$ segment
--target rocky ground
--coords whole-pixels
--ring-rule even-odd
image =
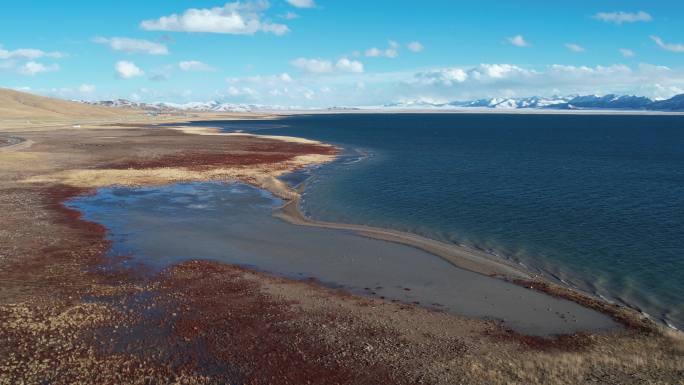
[[[684,379],[684,341],[679,334],[657,327],[629,324],[622,330],[606,334],[586,334],[544,339],[516,334],[490,322],[468,319],[385,300],[357,297],[310,282],[291,281],[215,262],[189,261],[154,274],[142,266],[126,267],[121,263],[127,257],[107,258],[106,228],[81,220],[78,213],[64,207],[62,202],[79,194],[87,194],[104,177],[118,176],[131,183],[163,183],[165,178],[241,178],[255,184],[267,180],[266,175],[299,165],[294,159],[302,155],[331,155],[335,150],[321,145],[242,137],[206,136],[147,126],[101,126],[11,133],[30,141],[31,146],[0,153],[0,384],[420,384],[682,384]]]

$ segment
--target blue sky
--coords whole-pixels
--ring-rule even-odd
[[[217,100],[228,102],[291,106],[371,105],[410,100],[448,101],[484,97],[583,94],[630,93],[665,99],[684,90],[684,3],[676,1],[510,2],[367,0],[258,0],[238,2],[165,0],[125,1],[113,2],[5,1],[0,32],[0,86],[67,98],[92,99],[126,98],[138,100],[179,102]]]

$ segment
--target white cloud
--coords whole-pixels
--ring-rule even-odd
[[[32,60],[45,57],[54,58],[61,58],[65,56],[62,52],[48,52],[38,49],[27,48],[23,48],[17,49],[12,51],[3,49],[0,44],[0,59],[5,60],[11,60],[15,59],[22,60]]]
[[[353,60],[346,58],[340,58],[336,64],[336,68],[342,72],[360,73],[364,72],[364,68],[363,64],[359,61]]]
[[[314,90],[310,87],[300,78],[294,78],[286,73],[281,73],[272,75],[259,75],[240,78],[236,77],[225,79],[229,84],[225,97],[236,102],[241,102],[277,104],[285,103],[292,105],[298,101],[305,100],[311,100],[316,94]],[[326,78],[320,76],[306,77],[314,85]]]
[[[619,12],[600,12],[594,15],[593,17],[598,20],[619,25],[623,23],[646,22],[652,21],[651,15],[643,11],[641,11],[634,13],[618,11]]]
[[[15,70],[24,75],[32,76],[40,73],[58,71],[60,68],[58,64],[52,64],[46,65],[35,61],[36,59],[47,58],[59,59],[67,56],[60,52],[49,52],[38,49],[30,48],[21,48],[13,50],[6,50],[0,44],[0,70]]]
[[[578,53],[583,52],[585,51],[584,47],[574,43],[566,43],[565,46],[570,51]]]
[[[456,67],[435,69],[416,73],[415,77],[420,83],[428,85],[439,84],[446,86],[450,86],[468,81],[480,83],[485,83],[507,78],[521,78],[528,77],[534,74],[534,71],[526,70],[516,65],[506,64],[481,64],[478,66],[465,69]]]
[[[135,39],[123,37],[113,37],[109,38],[101,37],[96,37],[91,40],[95,43],[109,45],[112,50],[121,51],[128,53],[141,53],[153,55],[167,55],[169,52],[167,46],[163,44],[141,39]]]
[[[651,39],[660,47],[665,50],[679,53],[684,52],[684,44],[679,44],[665,43],[660,37],[656,36],[650,36]]]
[[[415,53],[422,52],[424,49],[423,45],[419,42],[417,41],[413,41],[408,44],[407,47],[410,51]]]
[[[440,83],[446,86],[450,86],[455,83],[463,83],[468,77],[466,71],[460,68],[444,68],[442,69],[438,69],[417,73],[416,76],[419,80],[425,84],[431,84]]]
[[[364,73],[364,68],[363,63],[357,60],[352,60],[345,57],[340,59],[333,64],[333,62],[329,60],[318,58],[297,58],[290,63],[295,67],[306,73],[315,74],[332,74],[336,72],[341,73]]]
[[[92,93],[96,90],[96,86],[89,84],[82,84],[78,87],[78,91],[81,93],[86,94]]]
[[[496,79],[514,76],[519,77],[526,77],[532,75],[533,71],[524,69],[516,65],[506,64],[482,64],[470,71],[470,76],[478,80],[484,77]]]
[[[137,67],[133,62],[127,61],[118,61],[115,65],[115,70],[118,77],[124,79],[129,79],[134,77],[138,77],[144,75],[144,71]]]
[[[315,6],[315,4],[314,0],[287,0],[288,3],[293,6],[299,8],[311,8]]]
[[[530,43],[526,41],[522,35],[515,35],[517,36],[509,37],[507,38],[508,42],[513,45],[519,47],[529,47]]]
[[[634,57],[636,55],[634,51],[629,49],[624,48],[620,48],[619,51],[623,57],[628,58]]]
[[[657,100],[667,99],[673,96],[677,95],[684,94],[684,87],[670,86],[664,86],[656,82],[653,86],[653,92],[652,97]]]
[[[328,72],[317,74],[305,72],[293,77],[280,73],[239,78],[229,78],[222,94],[209,96],[237,103],[253,103],[275,106],[321,107],[336,106],[362,106],[379,105],[400,100],[421,100],[448,101],[495,97],[513,97],[594,94],[604,95],[610,93],[642,95],[655,98],[667,98],[680,93],[684,88],[684,69],[645,64],[631,66],[623,65],[599,66],[576,66],[559,64],[546,66],[533,67],[504,63],[496,63],[438,68],[415,71],[381,72],[342,72],[337,66],[338,60],[317,59],[329,63]]]
[[[365,51],[365,56],[370,57],[379,57],[383,55],[383,51],[380,50],[380,49],[373,47],[374,48],[370,48]]]
[[[169,65],[162,68],[159,68],[152,71],[149,75],[148,79],[152,81],[155,81],[160,82],[169,80],[171,77],[171,75],[174,67]]]
[[[153,20],[146,20],[141,23],[141,27],[146,30],[159,31],[196,32],[230,34],[245,34],[249,35],[259,32],[272,33],[276,35],[282,35],[289,32],[289,28],[283,24],[272,23],[263,19],[263,14],[270,6],[267,0],[226,3],[223,7],[205,8],[201,9],[193,8],[188,9],[181,14],[173,14]]]
[[[295,67],[305,72],[317,74],[329,73],[333,72],[333,67],[332,63],[328,60],[317,58],[309,59],[300,57],[292,61],[291,64]]]
[[[53,64],[47,66],[41,63],[33,61],[28,61],[19,68],[19,72],[22,74],[32,76],[41,73],[59,71],[59,65]]]
[[[244,87],[240,88],[233,86],[229,86],[228,90],[228,94],[231,96],[246,96],[251,98],[255,98],[259,96],[259,93],[253,89],[249,87]]]
[[[290,11],[289,11],[285,13],[285,14],[278,16],[287,20],[291,20],[296,19],[300,17],[297,13]]]
[[[398,55],[399,44],[395,41],[390,40],[388,43],[388,48],[384,49],[380,49],[375,47],[367,49],[365,52],[365,57],[377,57],[396,58]]]
[[[651,97],[664,98],[674,96],[676,90],[684,88],[684,69],[675,70],[664,66],[641,64],[636,67],[631,67],[624,65],[600,66],[596,67],[563,65],[558,64],[535,69],[526,68],[510,64],[483,64],[473,67],[459,67],[441,68],[418,72],[403,82],[405,87],[393,93],[397,95],[403,94],[408,98],[419,96],[429,97],[438,100],[459,100],[486,97],[517,96],[543,96],[579,94],[606,94],[610,93],[643,95]]]
[[[227,99],[234,102],[245,102],[272,105],[302,106],[351,104],[363,94],[358,87],[364,82],[357,80],[370,75],[361,72],[362,66],[350,58],[342,58],[335,61],[330,61],[332,68],[329,72],[318,74],[304,73],[300,76],[291,76],[286,73],[243,77],[239,78],[235,77],[226,79],[230,87],[226,95]],[[245,92],[245,87],[253,91],[250,95]]]
[[[285,85],[294,82],[294,79],[287,73],[282,73],[278,75],[259,75],[240,78],[236,77],[228,78],[225,80],[230,84],[248,84],[256,86],[268,86],[272,87],[281,85]]]
[[[206,71],[214,71],[215,69],[211,66],[200,61],[192,60],[187,61],[182,61],[177,64],[181,70],[190,72],[191,71],[195,72]]]

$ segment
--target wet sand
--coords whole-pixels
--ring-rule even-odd
[[[401,301],[469,317],[493,320],[518,332],[533,335],[570,334],[583,331],[611,330],[619,327],[608,316],[565,300],[457,267],[443,259],[419,248],[360,235],[351,230],[300,226],[285,222],[270,215],[284,203],[265,191],[240,183],[226,184],[206,183],[173,185],[164,187],[132,189],[116,188],[101,189],[97,194],[72,201],[69,205],[85,213],[85,218],[102,224],[110,230],[113,255],[134,255],[133,263],[141,263],[162,269],[172,264],[191,259],[207,259],[249,267],[294,279],[313,278],[329,286],[340,288],[356,294]]]

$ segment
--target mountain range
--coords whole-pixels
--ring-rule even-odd
[[[538,109],[561,110],[617,110],[640,111],[684,111],[684,94],[677,95],[669,99],[661,100],[655,100],[642,96],[609,94],[604,96],[594,95],[586,95],[542,97],[537,96],[522,98],[492,98],[447,102],[436,102],[423,99],[386,104],[381,106],[369,107],[369,109],[462,109],[472,108],[489,109]],[[214,100],[207,102],[176,103],[160,102],[148,103],[131,101],[126,99],[95,101],[80,101],[88,104],[108,107],[131,108],[157,112],[178,111],[201,112],[236,112],[259,111],[288,110],[301,110],[301,108],[252,104],[246,104],[226,103]],[[364,108],[354,107],[337,107],[326,108],[329,110],[358,110]]]
[[[176,111],[199,112],[242,112],[266,110],[283,110],[288,108],[276,106],[267,106],[255,104],[245,104],[225,103],[214,100],[206,102],[172,103],[168,102],[154,102],[150,103],[133,101],[126,99],[113,99],[115,100],[87,101],[78,100],[79,102],[94,105],[117,108],[126,108],[135,109],[158,112],[171,112]]]
[[[555,96],[548,98],[535,96],[524,98],[494,98],[438,103],[427,101],[407,101],[385,105],[386,108],[438,108],[443,109],[466,108],[520,109],[543,109],[566,110],[616,110],[671,111],[684,111],[684,94],[677,95],[669,99],[663,100],[655,100],[642,96],[609,94],[602,96],[597,95],[569,96]]]

